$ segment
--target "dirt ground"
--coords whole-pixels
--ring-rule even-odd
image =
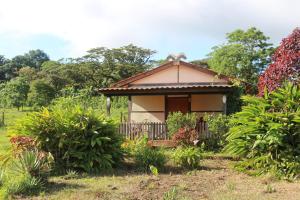
[[[300,183],[275,180],[269,177],[252,177],[245,174],[234,171],[231,167],[234,161],[223,159],[204,159],[199,170],[189,171],[182,171],[181,169],[170,167],[164,172],[160,172],[158,176],[136,172],[135,170],[128,168],[121,169],[113,175],[96,176],[82,175],[74,178],[60,177],[54,177],[50,179],[50,184],[46,186],[46,191],[36,196],[23,198],[19,197],[19,199],[69,199],[73,200],[102,199],[112,200],[115,199],[142,200],[171,199],[206,199],[227,200],[236,199],[240,200],[247,199],[255,200],[266,199],[295,200],[300,198]]]

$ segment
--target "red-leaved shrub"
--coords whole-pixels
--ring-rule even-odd
[[[194,129],[181,128],[173,135],[172,140],[178,145],[194,145],[194,140],[195,142],[198,138],[198,135],[196,130]]]
[[[275,52],[272,58],[272,62],[265,71],[259,78],[258,87],[259,92],[259,96],[263,95],[266,87],[268,92],[270,92],[281,86],[285,81],[295,82],[299,82],[300,66],[300,29],[296,28],[291,35],[283,39],[280,45]]]

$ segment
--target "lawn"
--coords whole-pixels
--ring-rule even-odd
[[[218,200],[241,199],[286,199],[291,200],[296,199],[300,199],[300,185],[298,181],[292,182],[288,182],[283,180],[279,181],[267,176],[261,177],[254,177],[235,171],[232,166],[236,161],[220,155],[206,154],[206,158],[201,161],[201,168],[191,171],[185,171],[174,166],[172,162],[168,162],[165,170],[161,172],[156,176],[138,171],[136,169],[130,161],[126,161],[120,168],[102,175],[76,174],[78,175],[53,176],[49,178],[49,182],[44,186],[45,190],[41,193],[34,196],[18,196],[17,199],[54,199],[67,200],[72,199],[76,200],[95,199],[132,199],[136,200],[141,199],[164,199],[169,200],[174,199],[214,199]],[[11,127],[16,120],[26,115],[31,110],[18,111],[15,109],[5,110],[6,125]],[[6,134],[6,128],[2,127],[0,130],[0,153],[5,152],[9,147],[8,138]]]
[[[14,108],[15,109],[0,109],[1,117],[2,115],[3,110],[5,114],[5,127],[0,127],[0,154],[6,151],[9,147],[9,139],[6,131],[8,126],[13,126],[14,122],[18,119],[22,118],[32,110],[29,108],[25,108],[22,110],[18,111],[18,110]]]
[[[231,169],[232,164],[237,161],[219,158],[215,159],[212,158],[201,161],[201,166],[198,170],[190,171],[183,171],[173,166],[169,166],[165,172],[161,172],[157,177],[152,175],[138,172],[131,166],[127,165],[111,174],[99,176],[90,176],[86,174],[79,175],[72,178],[67,176],[50,177],[49,185],[46,185],[46,191],[38,196],[27,197],[27,199],[58,199],[63,200],[72,199],[76,200],[95,199],[136,199],[169,199],[214,199],[218,200],[237,199],[287,199],[291,200],[300,198],[300,184],[297,182],[292,183],[284,181],[277,181],[269,177],[252,177],[242,173],[237,172]],[[176,198],[165,198],[168,196],[173,196]]]

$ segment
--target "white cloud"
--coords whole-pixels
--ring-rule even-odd
[[[298,10],[300,6],[300,1],[294,0],[253,0],[249,1],[237,0],[25,0],[0,0],[0,35],[9,34],[16,40],[29,35],[44,34],[50,34],[65,40],[70,43],[68,55],[73,56],[81,55],[90,48],[98,46],[118,46],[130,43],[154,47],[183,45],[196,38],[204,38],[214,40],[222,40],[226,33],[238,28],[258,27],[268,35],[272,37],[273,41],[277,42],[299,24],[300,14]]]

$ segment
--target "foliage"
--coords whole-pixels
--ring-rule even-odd
[[[156,167],[152,165],[150,165],[149,168],[151,172],[154,176],[158,176],[159,174],[157,167]]]
[[[143,72],[150,68],[152,60],[150,59],[152,55],[157,52],[152,50],[143,48],[130,44],[119,48],[114,48],[110,49],[103,47],[96,48],[89,50],[87,55],[79,59],[79,63],[82,64],[88,65],[93,72],[92,76],[92,80],[95,80],[94,85],[99,86],[107,86],[117,81],[131,76],[140,72]]]
[[[25,104],[27,99],[27,97],[29,90],[29,85],[27,81],[23,78],[18,77],[18,78],[13,79],[5,84],[4,87],[0,88],[0,103],[2,106],[3,107],[15,107],[19,108]]]
[[[176,187],[172,187],[170,190],[165,193],[164,192],[163,199],[164,200],[174,200],[178,199],[178,189]]]
[[[197,145],[193,142],[197,141],[198,137],[197,131],[195,129],[179,128],[179,130],[173,135],[172,140],[178,145]]]
[[[18,55],[14,57],[10,60],[6,59],[2,60],[4,62],[0,62],[0,81],[7,81],[17,76],[20,69],[24,67],[30,67],[39,70],[43,62],[48,61],[49,59],[48,55],[44,52],[42,50],[36,49],[38,50],[31,50],[23,55]]]
[[[30,86],[30,91],[28,95],[28,103],[36,107],[45,106],[49,105],[51,101],[55,98],[56,92],[54,88],[46,81],[41,79],[36,79],[38,80],[33,81]]]
[[[195,129],[197,121],[197,117],[195,113],[188,113],[184,114],[180,112],[175,112],[170,114],[169,114],[167,119],[166,121],[168,129],[168,133],[171,137],[172,136],[176,133],[177,133],[180,128],[185,128],[183,129],[190,130]]]
[[[226,115],[220,114],[206,114],[204,117],[204,119],[207,123],[208,124],[208,128],[210,135],[210,136],[205,142],[205,148],[209,149],[210,150],[219,150],[225,146],[226,140],[226,135],[229,129],[229,121],[230,117]]]
[[[243,95],[247,92],[247,93],[251,93],[253,92],[251,88],[250,91],[248,91],[246,90],[247,86],[245,84],[241,83],[234,83],[234,85],[231,89],[231,92],[227,95],[227,99],[226,106],[227,106],[226,110],[226,114],[228,115],[233,114],[240,111],[242,106],[242,102],[241,97]]]
[[[2,163],[0,172],[1,170],[0,198],[3,199],[9,198],[11,195],[22,194],[32,194],[36,192],[40,191],[48,176],[51,169],[53,163],[53,159],[51,154],[45,153],[37,150],[29,151],[26,150],[14,156],[9,162],[4,165]]]
[[[258,88],[259,90],[259,95],[262,96],[266,88],[270,92],[279,87],[286,81],[297,82],[299,83],[300,65],[300,59],[299,61],[300,53],[300,28],[296,28],[288,37],[283,39],[280,45],[276,50],[272,58],[272,62],[262,75],[259,78]]]
[[[103,115],[97,115],[93,109],[84,107],[83,105],[73,102],[71,98],[67,98],[55,102],[57,103],[49,108],[43,108],[41,111],[30,114],[9,131],[12,133],[24,135],[29,135],[35,138],[39,144],[41,149],[46,152],[50,152],[54,157],[56,166],[62,168],[83,170],[89,172],[98,172],[104,169],[110,169],[118,163],[122,158],[122,153],[120,148],[121,142],[121,138],[116,132],[116,128],[115,124],[111,119],[107,118]]]
[[[13,160],[13,161],[11,169],[14,173],[19,174],[27,174],[32,177],[40,178],[45,179],[50,171],[52,167],[53,162],[54,162],[52,155],[49,153],[42,152],[37,150],[33,150],[35,151],[25,151],[21,153],[17,156],[17,160]]]
[[[144,170],[147,171],[149,170],[151,165],[154,166],[159,169],[162,169],[166,161],[166,157],[161,149],[155,149],[147,145],[148,138],[147,137],[143,137],[139,139],[138,139],[133,148],[132,147],[133,150],[131,155],[132,155],[135,161],[138,166],[139,167]]]
[[[223,74],[239,78],[256,85],[258,76],[265,68],[270,62],[270,56],[273,52],[272,44],[268,43],[269,37],[265,36],[263,32],[253,27],[245,31],[240,29],[239,29],[227,34],[227,42],[223,45],[218,46],[214,47],[212,52],[209,55],[208,65],[214,70],[221,74]]]
[[[12,177],[7,177],[2,187],[0,187],[0,198],[3,199],[11,199],[13,195],[18,195],[23,194],[27,195],[34,194],[38,193],[42,188],[43,186],[43,182],[39,179],[38,178],[27,175],[28,174],[22,175],[20,173],[20,175]]]
[[[173,159],[175,164],[181,167],[188,169],[193,169],[198,168],[201,157],[201,152],[199,148],[193,147],[177,147],[172,155],[172,159]]]
[[[265,93],[264,97],[244,96],[243,99],[246,105],[243,107],[241,112],[235,113],[230,121],[232,125],[229,131],[229,135],[226,139],[228,143],[225,148],[225,152],[245,158],[245,161],[240,164],[239,169],[253,169],[258,171],[258,173],[270,172],[275,172],[276,174],[290,177],[294,177],[300,173],[300,157],[299,153],[300,131],[300,91],[299,86],[288,83],[282,88],[280,88],[270,93]]]

